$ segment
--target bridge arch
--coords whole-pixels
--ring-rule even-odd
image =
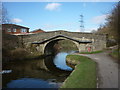
[[[58,41],[67,40],[68,40],[74,44],[74,46],[75,44],[79,52],[79,43],[76,42],[65,38],[57,38],[55,39],[50,41],[46,43],[45,42],[44,49],[44,54],[48,55],[53,54],[55,54],[56,50],[54,47],[54,45],[58,43]]]

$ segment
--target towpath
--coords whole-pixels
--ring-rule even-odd
[[[113,58],[109,56],[107,52],[102,52],[104,53],[92,54],[78,54],[81,55],[86,56],[92,59],[96,62],[97,62],[98,68],[98,88],[118,88],[118,63],[115,62],[115,60],[113,60]]]

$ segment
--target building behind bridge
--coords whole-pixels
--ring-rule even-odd
[[[27,27],[22,26],[14,24],[2,24],[2,29],[4,33],[11,34],[15,34],[13,35],[18,34],[25,34],[29,33],[29,28]]]
[[[36,29],[38,30],[34,30],[29,33],[35,33],[33,34],[39,33],[46,32],[41,29]]]
[[[2,24],[2,31],[7,34],[18,35],[22,35],[35,34],[43,32],[46,32],[41,29],[38,29],[30,32],[29,30],[30,28],[24,26],[13,24]]]

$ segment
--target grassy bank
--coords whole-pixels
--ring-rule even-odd
[[[79,60],[80,64],[77,64],[75,69],[65,81],[62,86],[61,88],[96,88],[96,81],[97,83],[96,78],[96,63],[90,59],[86,57],[77,55],[69,55],[68,54],[67,59],[69,63],[69,60],[74,60],[78,62]]]
[[[117,59],[120,58],[120,56],[118,50],[119,49],[117,49],[113,50],[110,54],[111,56]]]
[[[80,54],[91,54],[102,53],[104,51],[95,51],[91,52],[80,52]]]

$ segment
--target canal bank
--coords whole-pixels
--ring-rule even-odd
[[[19,62],[15,61],[8,64],[7,63],[6,67],[3,69],[12,70],[11,73],[3,74],[3,87],[12,88],[30,88],[30,86],[34,88],[96,88],[96,63],[91,60],[88,58],[82,56],[74,55],[68,55],[71,53],[63,52],[59,52],[54,58],[54,60],[52,57],[48,57],[45,59],[20,61]],[[14,68],[15,67],[17,68]],[[25,84],[22,84],[23,83]]]
[[[73,68],[75,64],[76,65],[74,70],[72,72],[67,78],[62,85],[61,88],[95,88],[97,87],[96,82],[97,84],[97,76],[96,67],[96,63],[89,58],[83,56],[75,55],[68,55],[66,58],[68,65],[72,66]]]

